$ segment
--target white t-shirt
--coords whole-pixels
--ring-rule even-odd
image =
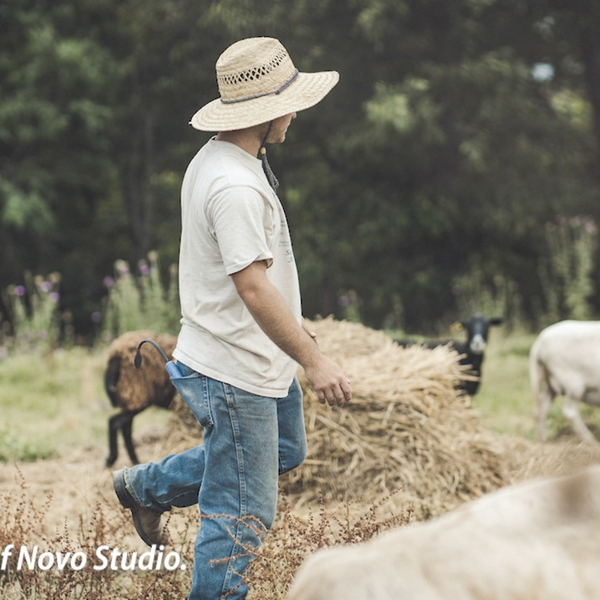
[[[174,357],[193,369],[205,375],[255,394],[277,398],[286,396],[297,367],[296,362],[278,348],[259,327],[238,294],[231,276],[256,261],[265,260],[268,266],[267,277],[278,290],[299,323],[301,316],[299,282],[286,217],[280,202],[263,173],[261,161],[233,144],[212,138],[193,158],[185,174],[182,186],[182,232],[179,269],[180,296],[182,311],[181,329]]]

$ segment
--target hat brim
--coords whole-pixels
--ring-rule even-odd
[[[216,132],[243,129],[267,122],[282,116],[310,108],[321,101],[339,81],[339,73],[335,71],[312,73],[299,73],[294,82],[278,94],[271,94],[257,98],[229,104],[222,102],[220,98],[210,102],[194,114],[190,122],[193,127],[202,131]]]

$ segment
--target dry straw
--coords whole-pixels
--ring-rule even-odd
[[[444,347],[429,350],[421,347],[399,348],[384,334],[356,324],[327,319],[313,323],[322,351],[338,362],[352,383],[354,398],[348,409],[330,409],[319,404],[312,390],[301,379],[305,393],[305,405],[310,454],[306,463],[285,478],[282,484],[302,501],[312,500],[319,492],[335,501],[359,498],[370,501],[400,489],[397,501],[413,503],[417,516],[436,514],[461,502],[497,488],[506,481],[502,448],[492,434],[481,427],[467,397],[457,395],[455,384],[464,376],[459,367],[456,353]]]
[[[399,348],[384,334],[358,324],[336,321],[330,318],[311,323],[323,353],[338,362],[352,383],[354,397],[350,405],[342,409],[320,405],[299,369],[299,376],[305,395],[305,416],[308,440],[308,457],[304,464],[281,479],[281,485],[299,507],[322,497],[330,503],[359,499],[370,502],[394,492],[395,502],[413,504],[417,518],[437,514],[459,503],[495,489],[508,482],[503,447],[495,436],[480,425],[467,397],[456,394],[455,383],[463,377],[455,353],[442,346],[432,351],[421,347]],[[176,407],[165,443],[165,451],[180,451],[200,441],[201,431],[180,402]]]
[[[320,102],[338,82],[339,74],[335,71],[325,71],[313,73],[298,72],[282,43],[273,38],[260,37],[240,40],[225,50],[216,63],[216,71],[220,97],[207,104],[194,114],[191,123],[194,128],[206,131],[228,131],[246,128],[271,121],[288,114],[310,108]]]

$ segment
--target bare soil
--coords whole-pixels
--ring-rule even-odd
[[[128,513],[120,505],[113,490],[112,471],[131,465],[125,451],[121,450],[117,463],[110,469],[104,465],[108,449],[103,445],[87,445],[80,447],[63,447],[58,457],[34,462],[0,463],[0,492],[10,494],[16,504],[23,496],[32,502],[35,507],[44,513],[43,523],[39,523],[39,535],[50,536],[64,530],[65,524],[69,531],[76,531],[81,522],[90,523],[100,504],[105,515]],[[160,459],[162,432],[158,429],[150,429],[137,434],[136,445],[140,459],[146,461]],[[134,548],[142,545],[127,517],[127,531],[123,531],[122,544]],[[169,527],[172,534],[184,527],[176,514],[171,520]]]

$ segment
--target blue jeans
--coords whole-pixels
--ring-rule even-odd
[[[241,576],[251,557],[251,551],[261,543],[256,525],[259,521],[268,530],[271,526],[275,515],[278,495],[278,476],[300,465],[306,456],[307,447],[302,404],[302,392],[298,381],[294,379],[287,396],[279,399],[258,396],[200,374],[182,364],[177,363],[184,376],[184,399],[204,429],[204,443],[183,453],[170,455],[159,462],[136,466],[125,471],[126,487],[140,505],[161,513],[173,507],[188,507],[198,502],[202,516],[200,530],[196,540],[192,587],[188,600],[216,600],[226,593],[233,600],[245,598],[248,589]]]

